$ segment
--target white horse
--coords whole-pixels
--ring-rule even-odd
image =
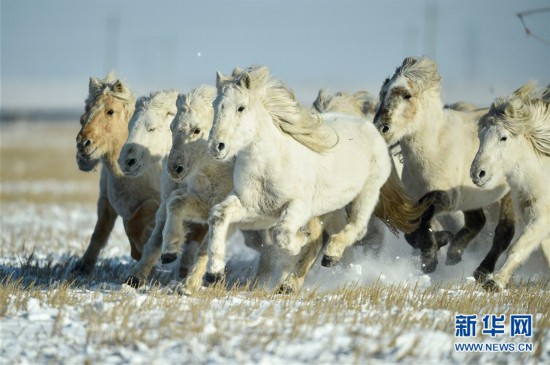
[[[148,96],[140,97],[136,103],[135,112],[128,126],[129,134],[118,158],[118,164],[125,175],[135,179],[139,178],[148,182],[148,187],[143,187],[142,190],[154,189],[161,201],[155,215],[155,225],[145,245],[141,259],[132,268],[125,282],[134,286],[138,286],[144,282],[159,259],[161,252],[158,248],[162,243],[162,231],[166,218],[166,204],[171,193],[180,186],[170,180],[166,167],[166,160],[171,147],[171,139],[170,124],[176,113],[176,99],[179,93],[175,90],[153,92]],[[185,276],[188,267],[192,262],[194,252],[183,256],[180,265],[180,275]],[[192,230],[194,234],[190,236],[190,240],[201,240],[206,232],[205,228],[194,226]]]
[[[341,259],[343,251],[366,233],[368,221],[376,206],[382,220],[407,231],[415,227],[410,218],[420,216],[425,207],[407,206],[411,209],[404,210],[395,201],[410,203],[400,185],[384,141],[372,124],[361,118],[340,114],[320,114],[299,104],[290,90],[280,81],[272,78],[267,67],[252,67],[227,82],[218,72],[218,96],[214,103],[215,110],[214,125],[208,140],[211,153],[218,161],[229,161],[235,158],[234,189],[223,202],[213,207],[209,217],[209,258],[206,277],[207,282],[217,281],[224,271],[227,234],[235,224],[244,229],[270,229],[274,244],[292,256],[298,254],[306,242],[307,234],[302,230],[310,219],[342,208],[350,204],[350,217],[344,229],[330,237],[322,262],[325,266],[333,265]],[[379,193],[383,185],[388,188],[380,194],[380,203],[377,208]]]
[[[330,94],[326,89],[320,89],[317,97],[313,103],[313,108],[321,113],[341,113],[364,118],[372,122],[376,110],[377,100],[367,91],[359,91],[352,94],[345,92],[338,92],[334,94]],[[377,217],[372,217],[368,224],[367,235],[359,240],[357,244],[363,246],[365,250],[372,251],[376,256],[381,248],[384,237],[385,225]],[[343,209],[331,213],[322,217],[324,231],[333,234],[341,230],[346,223],[347,217],[345,210]]]
[[[488,110],[457,110],[442,107],[440,79],[436,63],[426,58],[406,58],[391,78],[386,79],[380,92],[380,103],[374,123],[389,145],[400,143],[404,161],[403,182],[409,194],[422,202],[426,197],[434,201],[423,217],[417,232],[405,236],[412,246],[420,248],[424,272],[433,272],[437,264],[437,250],[452,237],[445,262],[450,265],[458,263],[466,246],[482,230],[486,219],[482,208],[503,198],[509,190],[504,176],[496,177],[494,186],[489,189],[482,189],[474,185],[469,176],[470,165],[478,148],[477,121]],[[476,279],[483,281],[488,273],[492,272],[500,253],[506,249],[514,234],[514,219],[512,209],[502,209],[492,249],[474,273]],[[430,222],[435,215],[463,210],[465,218],[465,225],[454,237],[447,232],[431,233]],[[511,196],[507,195],[501,206],[506,207]]]
[[[480,147],[471,165],[471,178],[478,187],[487,188],[500,184],[500,177],[503,172],[511,188],[514,208],[519,221],[523,227],[523,232],[512,246],[503,265],[483,286],[489,291],[500,291],[505,287],[515,269],[525,261],[537,247],[541,247],[550,268],[550,191],[547,184],[550,179],[550,100],[530,98],[535,88],[535,83],[527,83],[507,98],[497,99],[492,105],[490,111],[480,120],[479,129]]]
[[[166,247],[186,236],[186,232],[181,222],[207,223],[210,209],[216,204],[221,202],[233,190],[233,176],[234,160],[221,162],[213,158],[208,151],[207,141],[213,123],[214,113],[212,103],[218,93],[215,87],[201,86],[187,94],[180,95],[177,102],[178,112],[171,125],[173,140],[168,162],[168,169],[174,180],[186,184],[186,188],[173,196],[167,204],[168,216],[163,234]],[[277,284],[288,275],[295,265],[294,261],[283,263],[279,277],[275,277],[276,256],[266,231],[242,231],[246,245],[260,252],[257,277],[253,282],[263,286]],[[185,281],[184,290],[190,292],[197,290],[202,284],[208,259],[207,252],[207,239],[197,254],[192,271]],[[296,280],[284,283],[283,288],[294,291],[299,290],[303,280],[299,275],[299,284],[295,284]],[[322,241],[320,226],[317,222],[316,244],[320,248]],[[298,270],[305,276],[307,270]]]
[[[80,118],[81,128],[77,136],[77,163],[81,171],[91,171],[101,162],[100,190],[97,205],[98,218],[88,247],[82,258],[73,268],[74,272],[91,273],[101,250],[106,244],[118,216],[122,218],[131,249],[131,256],[139,261],[144,246],[154,225],[154,216],[159,203],[159,186],[154,180],[160,173],[160,165],[156,165],[140,178],[130,178],[123,174],[116,161],[128,133],[128,123],[134,111],[135,97],[129,88],[111,72],[104,80],[90,77],[89,94],[86,100],[85,111]]]

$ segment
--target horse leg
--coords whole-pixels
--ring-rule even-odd
[[[195,292],[201,288],[204,274],[205,274],[208,261],[208,236],[205,236],[198,248],[191,271],[190,272],[185,279],[183,291],[187,294],[192,294],[190,293]]]
[[[90,274],[94,266],[97,261],[100,252],[105,246],[109,236],[114,226],[117,216],[116,212],[106,197],[99,197],[97,204],[97,214],[98,218],[89,244],[83,256],[75,265],[71,270],[71,272],[85,274]]]
[[[364,236],[367,232],[367,226],[378,200],[379,194],[383,182],[378,176],[374,176],[366,182],[358,196],[352,202],[348,222],[341,231],[331,236],[325,249],[322,261],[322,266],[328,267],[336,265],[341,259],[345,249]]]
[[[153,229],[155,220],[154,217],[159,205],[158,201],[154,199],[147,199],[137,208],[129,219],[124,221],[124,227],[130,242],[132,251],[131,252],[131,256],[136,260],[140,260],[141,258],[144,247]]]
[[[461,261],[463,252],[469,243],[482,229],[486,221],[485,215],[482,209],[475,209],[477,210],[464,211],[465,225],[453,238],[447,252],[446,265],[455,265]]]
[[[202,222],[206,222],[208,215],[208,206],[201,200],[195,196],[186,195],[181,188],[171,193],[166,206],[167,212],[167,217],[162,234],[163,236],[163,252],[161,256],[162,263],[166,264],[176,260],[182,243],[186,242],[188,230],[187,221],[191,220],[191,216],[195,222],[198,220]]]
[[[255,284],[264,287],[268,286],[273,278],[277,267],[277,261],[275,256],[274,247],[266,242],[264,241],[270,239],[267,231],[241,231],[243,235],[245,245],[259,252],[259,259],[257,271],[255,279],[253,280]]]
[[[321,226],[319,218],[316,217],[310,220],[307,227],[309,234],[307,244],[303,247],[301,252],[292,272],[291,272],[280,286],[278,290],[281,293],[291,293],[298,292],[302,287],[306,277],[315,261],[323,245],[323,227]]]
[[[207,234],[208,228],[206,224],[200,224],[184,222],[189,230],[185,243],[180,262],[179,273],[180,278],[186,278],[190,270],[193,266],[199,250],[201,245]]]
[[[367,234],[356,243],[363,246],[363,251],[365,254],[370,253],[375,257],[379,257],[383,242],[385,234],[385,226],[379,218],[372,216],[368,223],[367,230]]]
[[[524,233],[522,234],[511,248],[504,264],[491,279],[487,280],[483,286],[488,291],[500,291],[505,287],[516,268],[523,263],[536,248],[542,243],[548,244],[549,237],[547,220],[545,221],[541,219],[525,227]]]
[[[271,234],[274,244],[292,256],[297,256],[300,252],[301,248],[305,245],[307,238],[302,229],[307,223],[310,218],[309,214],[310,212],[309,206],[302,200],[295,199],[288,202],[282,212],[278,222],[271,230]]]
[[[161,255],[162,247],[162,231],[166,218],[166,200],[163,200],[157,210],[155,217],[155,225],[151,234],[143,250],[141,259],[134,265],[125,279],[124,282],[134,287],[142,285],[149,275],[152,269],[159,259]]]
[[[437,190],[426,194],[420,199],[419,204],[427,200],[431,200],[432,204],[427,208],[421,218],[417,229],[413,233],[405,234],[405,238],[412,247],[420,249],[421,254],[422,272],[429,273],[435,271],[438,262],[437,255],[439,248],[442,244],[439,240],[444,239],[450,235],[446,234],[432,234],[431,229],[431,220],[437,213],[448,210],[451,202],[450,197],[446,192]]]
[[[477,282],[483,283],[488,279],[488,275],[492,273],[500,256],[508,247],[513,238],[515,231],[515,217],[511,195],[511,193],[508,193],[502,198],[498,225],[496,226],[495,234],[491,248],[486,256],[479,266],[475,270],[473,275]]]
[[[545,256],[549,268],[550,270],[550,239],[547,239],[541,243],[541,246],[543,253]]]
[[[238,222],[246,217],[246,210],[242,205],[240,201],[236,195],[231,194],[223,201],[212,208],[208,219],[209,227],[208,262],[207,267],[207,271],[205,275],[205,281],[209,284],[222,280],[225,268],[226,250],[228,236],[232,223]]]

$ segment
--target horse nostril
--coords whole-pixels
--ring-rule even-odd
[[[388,132],[389,132],[390,129],[388,125],[383,125],[381,129],[381,132],[384,134]]]
[[[219,143],[217,146],[217,150],[220,151],[221,151],[225,148],[225,144],[223,143]]]
[[[176,165],[175,171],[177,174],[181,174],[182,173],[184,169],[183,166],[179,165],[177,167]]]
[[[131,159],[126,160],[126,165],[129,167],[133,166],[136,162],[136,159],[133,158]]]
[[[481,170],[478,175],[480,177],[478,178],[483,178],[486,174],[487,173],[483,170]]]
[[[89,140],[87,140],[83,142],[83,147],[85,147],[85,148],[91,145],[91,140],[87,139]]]

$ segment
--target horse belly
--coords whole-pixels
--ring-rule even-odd
[[[358,148],[346,148],[342,149],[336,154],[326,159],[322,165],[316,184],[316,188],[313,206],[313,211],[315,216],[321,215],[342,208],[356,198],[363,188],[366,183],[372,168],[374,168],[372,161],[372,153],[364,148],[360,147]]]

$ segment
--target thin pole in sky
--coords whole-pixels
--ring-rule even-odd
[[[111,16],[106,19],[106,30],[104,62],[104,73],[106,74],[111,71],[116,69],[118,61],[119,45],[120,16]]]

